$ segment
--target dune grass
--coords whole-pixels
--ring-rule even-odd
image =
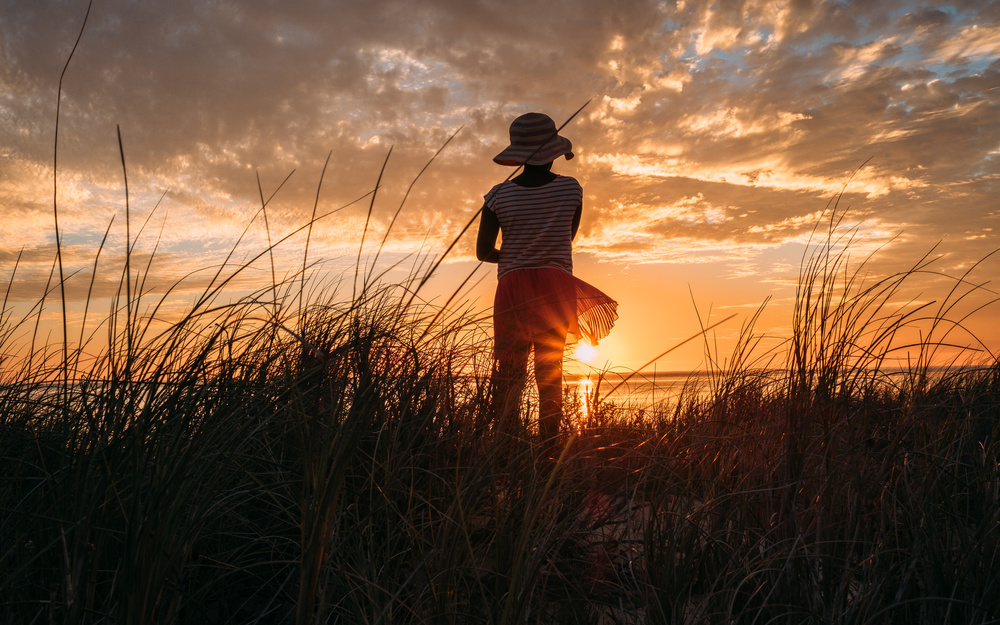
[[[978,286],[962,275],[945,303],[891,307],[908,281],[928,270],[929,257],[895,275],[866,282],[866,261],[850,266],[851,237],[834,206],[828,224],[803,260],[790,341],[778,351],[761,351],[751,318],[724,362],[711,353],[708,392],[683,396],[657,414],[637,415],[598,397],[588,409],[589,423],[551,445],[527,431],[498,431],[490,425],[490,343],[484,320],[465,310],[435,306],[416,296],[432,269],[417,270],[400,284],[386,283],[361,266],[340,288],[309,289],[307,251],[301,272],[230,302],[224,288],[252,264],[272,258],[271,247],[244,264],[224,264],[183,317],[165,326],[156,321],[165,298],[149,301],[143,271],[126,267],[106,318],[53,345],[36,336],[44,300],[18,320],[7,300],[18,276],[13,267],[0,328],[0,571],[0,622],[7,623],[785,623],[991,623],[1000,621],[1000,469],[1000,366],[986,358],[984,366],[931,370],[935,354],[964,320],[951,318]],[[885,366],[901,346],[916,352],[911,368],[891,375]],[[932,329],[917,345],[899,344],[904,330],[919,322]],[[99,330],[109,338],[99,350],[85,339]],[[27,350],[15,338],[33,336]]]

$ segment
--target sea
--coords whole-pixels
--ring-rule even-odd
[[[596,402],[617,407],[633,415],[665,413],[673,412],[679,401],[706,398],[710,392],[711,375],[704,371],[660,371],[619,374],[612,372],[567,378],[567,386],[580,414],[586,416],[591,413]],[[882,371],[871,370],[868,374],[890,385],[904,385],[916,375],[911,371],[903,369],[896,370],[890,369]],[[924,371],[928,381],[938,381],[943,376],[953,374],[974,373],[983,369],[977,368],[930,367]],[[777,382],[787,380],[788,371],[774,369],[752,371],[753,376]]]
[[[672,410],[682,398],[687,399],[706,395],[709,389],[709,378],[705,372],[693,371],[673,371],[669,372],[639,372],[628,374],[605,373],[598,375],[580,376],[567,380],[567,387],[582,414],[587,415],[596,403],[609,404],[633,414]]]

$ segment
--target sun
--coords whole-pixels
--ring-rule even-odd
[[[575,348],[573,355],[574,359],[583,363],[590,364],[598,355],[598,350],[594,347],[581,341]]]

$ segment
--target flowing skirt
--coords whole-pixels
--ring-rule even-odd
[[[515,270],[504,275],[499,280],[494,303],[494,339],[496,348],[530,340],[537,335],[554,330],[565,331],[567,336],[566,344],[571,344],[584,337],[592,346],[608,335],[617,319],[617,302],[593,286],[560,269],[549,268]]]

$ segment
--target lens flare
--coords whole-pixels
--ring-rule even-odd
[[[574,359],[583,363],[592,363],[598,354],[598,350],[594,347],[586,343],[581,342],[576,347],[573,353]]]

